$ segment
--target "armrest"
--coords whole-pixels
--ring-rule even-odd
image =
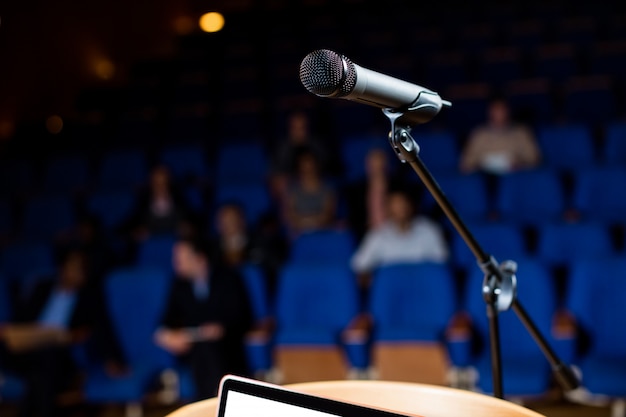
[[[451,363],[456,367],[466,367],[470,365],[472,356],[472,321],[470,315],[465,312],[459,312],[452,317],[447,326],[445,334],[446,342]]]
[[[273,318],[267,318],[262,320],[255,324],[254,328],[249,331],[245,336],[246,344],[250,344],[263,345],[268,344],[274,332],[275,327],[275,323]]]
[[[464,312],[459,312],[453,316],[450,320],[446,329],[445,336],[448,342],[456,343],[465,342],[469,341],[471,337],[471,333],[472,323],[470,315]]]
[[[367,314],[360,314],[354,318],[350,324],[342,331],[342,339],[345,344],[365,344],[369,339],[372,326],[372,318]]]
[[[577,325],[575,317],[568,311],[563,310],[556,313],[553,318],[552,323],[552,334],[555,339],[572,339],[576,338],[577,330]]]

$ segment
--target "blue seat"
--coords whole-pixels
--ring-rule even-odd
[[[284,347],[297,348],[303,346],[324,350],[330,348],[342,348],[342,331],[346,329],[359,312],[359,297],[355,278],[346,263],[318,262],[312,263],[302,262],[285,265],[280,275],[275,304],[276,310],[276,321],[275,344],[277,349]],[[363,350],[356,353],[350,349],[348,359],[354,367],[364,367],[366,355]]]
[[[355,245],[353,237],[350,232],[335,230],[323,230],[309,232],[301,235],[293,242],[290,254],[291,260],[295,262],[302,261],[316,262],[317,261],[335,261],[339,262],[343,261],[348,262],[355,249]]]
[[[549,170],[533,170],[531,171],[522,171],[505,175],[500,178],[496,199],[496,209],[501,217],[501,221],[509,221],[528,224],[536,224],[560,219],[566,207],[564,193],[560,178],[556,172]]]
[[[268,165],[267,157],[261,143],[238,143],[234,142],[223,145],[219,148],[216,162],[217,176],[216,181],[218,184],[242,182],[247,182],[262,183],[266,177]]]
[[[202,146],[186,145],[188,146],[171,146],[163,149],[160,155],[160,162],[167,166],[175,179],[188,179],[186,178],[200,179],[205,178],[207,174],[207,167],[204,150]]]
[[[171,281],[170,274],[159,269],[147,268],[129,268],[116,270],[109,274],[105,283],[105,294],[108,311],[114,329],[125,357],[131,370],[127,375],[116,377],[109,376],[102,367],[95,365],[88,370],[84,390],[86,401],[93,403],[128,403],[141,401],[160,371],[173,365],[173,358],[154,343],[154,334],[158,327],[167,301],[167,295]]]
[[[268,190],[265,185],[256,182],[250,183],[218,183],[214,197],[216,205],[220,205],[233,202],[239,204],[243,207],[248,224],[254,224],[264,214],[271,210],[271,202]]]
[[[49,161],[45,169],[44,184],[44,191],[52,193],[68,193],[83,190],[90,184],[90,178],[89,165],[87,159],[81,155],[68,155],[54,158]]]
[[[551,381],[550,367],[542,352],[513,311],[508,310],[499,314],[499,324],[504,392],[508,396],[525,396],[545,394],[550,387]],[[552,320],[556,310],[557,300],[552,278],[545,266],[537,261],[529,260],[520,260],[518,264],[517,279],[518,299],[523,305],[541,333],[552,343],[551,332]],[[468,278],[465,294],[465,308],[471,317],[475,340],[472,343],[479,348],[474,351],[468,344],[467,349],[474,352],[468,355],[470,364],[478,370],[478,388],[485,393],[493,393],[493,382],[491,376],[491,360],[489,344],[489,329],[485,304],[482,294],[483,273],[477,267]]]
[[[582,122],[593,124],[603,124],[610,121],[615,117],[617,110],[615,92],[615,88],[608,77],[604,76],[593,76],[586,78],[576,78],[567,82],[565,87],[564,102],[564,113],[567,120]]]
[[[480,174],[462,175],[445,175],[437,178],[438,183],[450,202],[455,208],[464,221],[471,222],[478,222],[486,220],[491,204],[484,179]],[[433,197],[428,191],[425,196],[423,206],[428,210],[432,210],[438,205]]]
[[[137,150],[120,150],[113,151],[103,156],[100,167],[99,174],[99,183],[100,189],[117,190],[131,190],[144,182],[147,176],[147,167],[144,152]]]
[[[241,268],[241,273],[248,295],[251,304],[253,316],[256,323],[261,326],[273,317],[273,313],[267,288],[266,278],[259,267],[248,263]],[[246,341],[246,353],[249,367],[253,374],[271,369],[272,365],[272,361],[271,342],[268,337],[262,341],[260,338]]]
[[[374,328],[372,337],[373,343],[388,342],[443,341],[445,329],[457,308],[453,276],[448,266],[434,263],[420,263],[418,264],[400,264],[384,266],[376,271],[370,292],[368,310],[372,317]]]
[[[538,132],[538,138],[545,166],[552,169],[569,170],[579,169],[593,165],[595,162],[595,151],[590,131],[586,126],[580,125],[568,125],[566,126],[552,126],[540,128]]]
[[[47,244],[39,242],[22,242],[18,243],[14,243],[6,247],[3,251],[0,260],[0,269],[8,281],[27,279],[30,275],[42,272],[48,272],[54,268],[54,260],[52,248]]]
[[[572,262],[582,259],[603,257],[614,254],[614,250],[609,231],[606,225],[599,223],[578,223],[574,224],[562,223],[551,223],[540,226],[537,249],[537,254],[539,258],[551,265],[568,265]]]
[[[25,203],[20,234],[23,239],[32,240],[49,240],[57,238],[61,232],[69,232],[74,225],[75,219],[74,210],[71,201],[67,198],[59,196],[43,196],[33,198]]]
[[[171,272],[173,268],[172,263],[172,258],[173,248],[177,240],[173,236],[165,235],[163,236],[153,236],[140,243],[137,254],[136,265],[144,267],[151,267],[158,268],[166,272]]]
[[[586,335],[587,348],[578,352],[574,361],[582,373],[582,386],[593,394],[619,398],[626,398],[626,334],[619,330],[619,325],[626,315],[626,305],[623,298],[626,288],[626,258],[609,258],[599,260],[586,260],[575,263],[572,267],[569,279],[569,291],[566,303],[567,308],[574,316],[577,324],[580,328],[579,335]]]
[[[341,158],[344,169],[344,178],[346,182],[356,181],[365,177],[366,171],[366,158],[369,152],[376,149],[385,151],[389,151],[391,156],[391,148],[386,142],[384,137],[365,135],[351,135],[344,137],[341,141]],[[392,164],[395,161],[391,160]]]
[[[603,161],[608,165],[617,165],[626,166],[626,123],[612,123],[607,126],[605,139],[605,143],[603,149]]]
[[[577,174],[575,178],[575,186],[573,198],[573,207],[580,212],[584,219],[608,222],[624,223],[626,219],[626,194],[623,190],[623,186],[626,182],[626,169],[617,166],[613,167],[606,167],[584,170]]]
[[[133,193],[126,191],[97,191],[87,198],[87,210],[98,218],[101,222],[105,230],[112,230],[121,225],[130,215],[133,209],[135,202],[135,197]]]
[[[528,254],[523,232],[519,226],[513,223],[469,223],[468,226],[473,235],[484,250],[495,257],[498,261],[511,260],[515,260],[518,258],[526,258]],[[452,250],[454,263],[458,266],[464,268],[471,268],[476,267],[476,259],[459,234],[455,233],[452,239]]]
[[[453,133],[448,131],[436,131],[438,132],[421,133],[415,134],[415,139],[420,147],[420,157],[428,168],[435,173],[450,173],[458,170],[460,156],[457,139]]]

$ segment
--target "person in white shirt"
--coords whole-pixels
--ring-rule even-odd
[[[439,225],[424,216],[416,216],[413,203],[407,194],[402,191],[393,191],[388,195],[387,210],[387,220],[379,227],[368,231],[363,241],[351,260],[351,267],[363,280],[378,267],[389,264],[429,262],[444,262],[448,260],[449,252],[443,232]]]

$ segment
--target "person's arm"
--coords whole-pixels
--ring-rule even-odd
[[[176,355],[186,353],[191,347],[192,340],[189,334],[183,328],[184,323],[182,321],[180,303],[184,301],[182,298],[182,292],[178,281],[174,281],[172,287],[164,314],[161,320],[161,325],[155,334],[155,342],[164,349]]]
[[[380,262],[380,252],[382,245],[378,230],[374,230],[367,233],[363,241],[351,259],[351,266],[354,272],[360,274],[364,274],[372,271]]]
[[[483,137],[481,130],[474,130],[471,134],[462,153],[460,163],[460,170],[464,173],[470,173],[477,170],[480,165],[480,161],[484,152]]]
[[[435,262],[444,262],[448,260],[449,254],[449,249],[442,230],[439,226],[430,220],[425,220],[423,229],[421,233],[424,233],[425,237],[425,257],[429,260]]]

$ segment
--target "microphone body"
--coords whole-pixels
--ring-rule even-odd
[[[311,53],[304,58],[300,67],[300,80],[307,90],[321,97],[342,98],[370,105],[403,113],[398,122],[409,124],[419,124],[428,122],[440,111],[443,106],[450,106],[449,102],[442,100],[438,94],[426,88],[356,65],[344,56],[328,50],[319,50]]]

